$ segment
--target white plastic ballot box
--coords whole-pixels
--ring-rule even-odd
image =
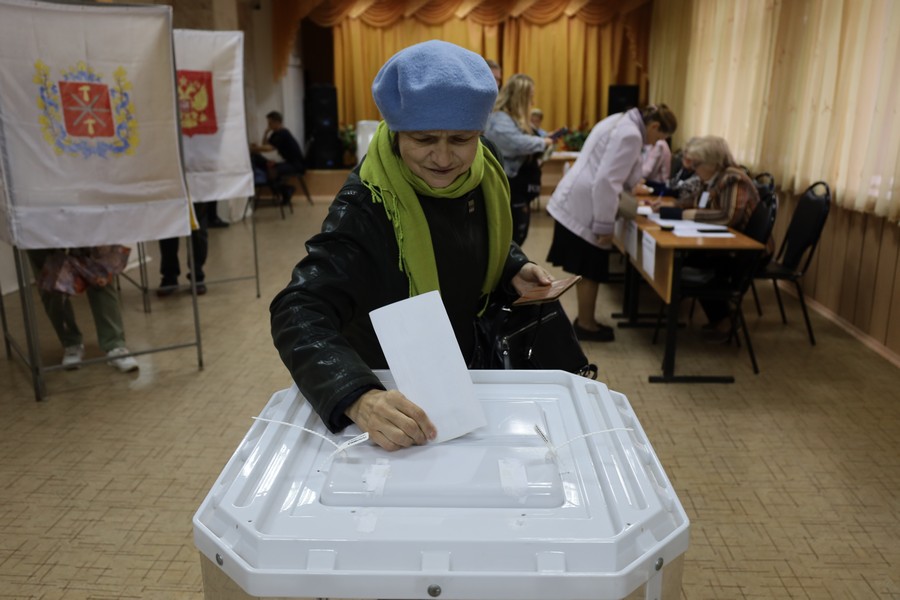
[[[675,600],[680,597],[682,559],[688,545],[689,520],[625,395],[610,391],[604,384],[559,371],[471,371],[476,393],[484,408],[488,425],[453,441],[388,452],[368,442],[337,450],[359,430],[332,435],[294,387],[274,394],[248,432],[193,518],[194,538],[200,554],[206,599],[293,598],[532,600]],[[388,372],[377,373],[388,389],[395,387]]]

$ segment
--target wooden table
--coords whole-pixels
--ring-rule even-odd
[[[635,220],[622,222],[616,228],[614,243],[628,258],[627,266],[631,274],[626,273],[626,296],[624,314],[633,324],[637,317],[637,273],[644,279],[667,305],[666,344],[661,375],[648,377],[651,383],[734,383],[734,376],[688,375],[675,375],[675,364],[680,296],[681,270],[685,254],[697,251],[763,251],[764,245],[732,229],[728,229],[735,237],[684,237],[669,231],[663,231],[657,223],[643,216],[638,216]],[[653,257],[645,267],[644,260],[645,244],[644,236],[648,236],[646,245],[653,247]]]

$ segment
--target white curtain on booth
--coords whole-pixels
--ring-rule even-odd
[[[185,172],[191,199],[196,202],[248,197],[253,195],[253,178],[249,155],[243,92],[243,33],[239,31],[208,31],[175,29],[174,33],[175,61],[177,72],[176,82],[180,110]]]
[[[72,247],[134,242],[187,235],[190,231],[188,199],[180,151],[172,46],[171,7],[161,6],[68,5],[24,0],[0,0],[0,213],[0,239],[23,248]]]

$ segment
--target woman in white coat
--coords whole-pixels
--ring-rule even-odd
[[[608,254],[613,234],[620,193],[630,189],[642,180],[641,150],[644,144],[653,144],[673,134],[677,127],[677,118],[665,104],[647,106],[642,112],[636,108],[609,116],[595,125],[585,142],[577,160],[562,179],[551,197],[546,211],[555,219],[554,235],[547,260],[567,272],[583,276],[576,287],[578,303],[578,315],[574,322],[575,331],[580,340],[605,342],[614,340],[613,328],[597,323],[594,315],[599,282],[608,281]]]

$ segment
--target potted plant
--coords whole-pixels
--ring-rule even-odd
[[[343,150],[343,161],[345,167],[353,167],[356,163],[357,138],[355,126],[351,124],[341,126],[339,134]]]

